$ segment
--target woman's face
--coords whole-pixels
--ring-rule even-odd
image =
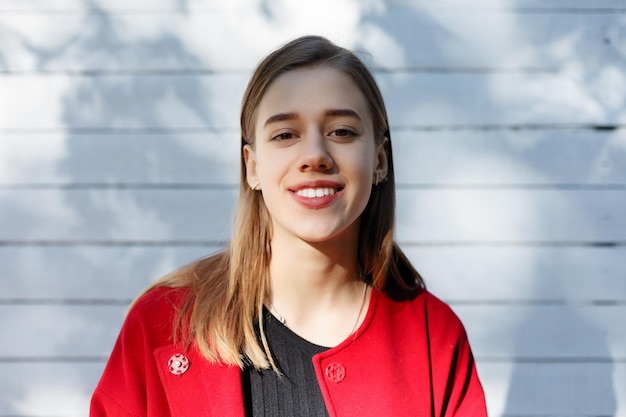
[[[368,202],[376,169],[381,179],[386,176],[387,162],[383,148],[374,140],[372,119],[364,96],[352,80],[340,71],[329,67],[316,67],[293,70],[281,75],[271,84],[259,105],[256,112],[254,145],[245,145],[244,152],[248,183],[252,186],[258,183],[271,217],[273,234],[272,240],[295,238],[308,242],[322,242],[339,237],[357,240],[358,236],[358,220]]]

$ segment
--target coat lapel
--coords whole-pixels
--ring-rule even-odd
[[[245,417],[245,410],[243,396],[241,371],[238,367],[211,363],[203,357],[194,349],[185,352],[173,345],[157,348],[154,353],[162,384],[164,388],[170,408],[170,417],[186,417],[190,416],[219,417],[227,416],[238,417]]]

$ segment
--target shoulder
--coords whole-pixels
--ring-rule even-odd
[[[428,377],[435,410],[439,410],[436,414],[456,415],[486,416],[484,394],[476,370],[472,352],[465,329],[460,319],[450,306],[426,290],[422,290],[414,299],[403,301],[394,301],[381,294],[379,305],[384,324],[393,331],[388,333],[395,335],[406,345],[410,345],[412,350],[404,358],[412,358],[416,369],[426,362],[427,368],[424,372]]]
[[[156,351],[172,344],[173,338],[173,323],[180,306],[189,290],[182,288],[157,287],[140,296],[131,306],[92,399],[90,416],[127,416],[148,415],[147,407],[158,407],[165,405],[164,394],[159,384],[159,368],[154,356]],[[153,402],[146,402],[146,394],[149,390]]]
[[[457,315],[448,304],[426,290],[422,290],[416,297],[410,300],[400,301],[393,301],[383,294],[380,295],[382,311],[386,310],[395,317],[395,320],[400,320],[405,326],[412,327],[416,326],[419,327],[425,326],[427,331],[432,335],[439,335],[451,338],[466,338],[465,330],[461,321]]]
[[[150,289],[150,290],[138,297],[132,305],[129,311],[129,316],[136,315],[141,315],[147,313],[159,313],[172,310],[178,308],[190,291],[188,287],[175,288],[162,286]]]
[[[428,291],[425,291],[417,297],[418,301],[422,303],[425,307],[425,311],[427,312],[429,321],[436,323],[441,322],[450,325],[462,326],[461,320],[449,305]]]
[[[173,324],[176,316],[191,291],[187,288],[157,287],[140,296],[131,306],[127,315],[122,331],[122,333],[132,333],[135,337],[140,335],[145,339],[152,339],[152,343],[159,344],[171,342],[173,332]]]

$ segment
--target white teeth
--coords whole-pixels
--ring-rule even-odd
[[[333,188],[306,188],[295,191],[297,195],[309,198],[320,197],[331,195],[334,195],[337,191]]]

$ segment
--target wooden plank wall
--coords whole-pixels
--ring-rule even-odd
[[[626,4],[624,0],[430,1],[422,0],[316,1],[314,6],[286,0],[135,0],[0,0],[0,416],[86,416],[89,398],[119,329],[128,301],[157,276],[219,248],[228,238],[238,172],[238,108],[244,85],[254,64],[269,50],[296,35],[318,32],[348,47],[368,49],[365,59],[374,67],[389,107],[398,176],[398,239],[426,278],[431,290],[450,303],[466,323],[493,416],[626,416]]]

